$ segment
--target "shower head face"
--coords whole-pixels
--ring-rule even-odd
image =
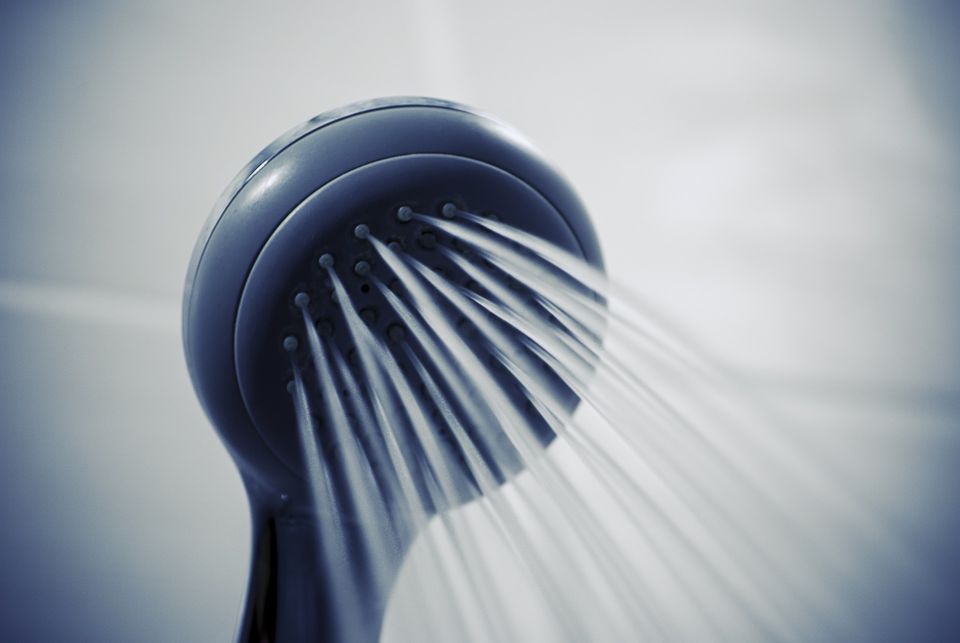
[[[560,214],[539,194],[520,180],[488,164],[460,157],[424,154],[382,160],[339,177],[307,198],[282,222],[261,251],[247,279],[237,313],[235,350],[240,387],[248,413],[275,454],[293,469],[302,461],[288,384],[293,378],[291,357],[298,364],[314,400],[321,396],[297,295],[309,297],[308,316],[331,353],[342,355],[357,382],[367,381],[348,320],[341,308],[344,303],[355,308],[372,335],[391,349],[406,377],[417,383],[414,391],[425,410],[436,408],[421,388],[414,366],[404,358],[404,345],[420,353],[420,345],[377,285],[385,285],[415,311],[418,303],[410,297],[405,280],[393,272],[379,255],[368,237],[375,237],[408,259],[428,267],[448,282],[486,294],[442,252],[442,248],[473,258],[469,247],[425,222],[407,218],[405,210],[442,217],[445,206],[498,217],[501,221],[526,228],[563,247],[576,249],[576,241]],[[516,408],[525,409],[524,419],[543,445],[554,437],[543,418],[528,403],[507,369],[492,370]],[[453,306],[445,306],[446,318],[476,355],[488,352],[479,334]],[[478,446],[499,439],[496,417],[490,416],[465,427]],[[517,465],[487,453],[486,462],[503,478],[515,472]],[[546,372],[542,373],[569,409],[576,401],[571,392]],[[452,440],[441,441],[450,459],[466,470],[464,457]],[[336,296],[327,265],[342,283],[350,301],[345,303]],[[321,439],[332,451],[336,448],[334,436],[318,415]],[[467,477],[461,486],[462,500],[473,494]],[[404,422],[396,417],[393,430],[404,431]],[[513,286],[522,295],[528,288],[516,281]],[[370,429],[356,422],[355,431]],[[346,398],[349,389],[342,387],[339,393]]]
[[[403,346],[420,353],[420,347],[380,289],[384,285],[412,309],[417,306],[406,285],[387,265],[368,237],[377,239],[411,261],[422,264],[456,286],[483,292],[448,257],[444,249],[478,260],[468,246],[409,213],[445,217],[455,209],[491,216],[548,240],[599,265],[599,251],[584,210],[566,184],[515,134],[493,121],[455,105],[422,99],[404,99],[361,104],[292,134],[253,163],[231,189],[196,253],[185,304],[184,334],[188,360],[201,399],[249,482],[278,492],[303,486],[304,465],[288,386],[296,366],[312,396],[321,397],[304,327],[304,310],[331,355],[339,354],[357,382],[365,381],[354,335],[333,292],[332,269],[369,332],[391,350],[409,380],[418,381]],[[505,369],[490,368],[543,445],[554,436]],[[480,356],[488,354],[479,334],[448,305],[449,321],[462,331],[463,341]],[[493,417],[464,427],[482,442],[500,439]],[[544,376],[570,410],[578,399],[553,376]],[[463,465],[459,502],[475,495],[475,485]],[[332,432],[318,419],[321,443],[334,452],[337,447]],[[519,464],[492,460],[500,480],[514,473]],[[451,440],[440,440],[452,462],[463,462],[463,456]],[[426,411],[436,410],[420,385],[413,390]],[[522,295],[533,285],[510,279],[512,287]],[[351,416],[354,431],[371,430]],[[398,421],[396,430],[410,430]]]

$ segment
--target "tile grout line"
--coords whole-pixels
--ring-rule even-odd
[[[0,314],[10,313],[43,316],[141,330],[153,333],[180,335],[180,298],[134,295],[120,291],[59,283],[0,279]],[[926,407],[955,407],[960,392],[952,388],[914,387],[890,383],[866,381],[836,381],[828,376],[818,377],[797,373],[777,373],[726,365],[725,369],[735,375],[741,384],[775,397],[790,396],[855,400],[864,403],[885,401],[887,405],[896,403]]]
[[[154,296],[144,296],[86,286],[0,279],[0,311],[10,311],[16,313],[47,316],[85,322],[134,328],[151,332],[180,334],[180,303],[178,299]]]

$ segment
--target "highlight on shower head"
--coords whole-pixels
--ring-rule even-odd
[[[358,103],[316,117],[283,135],[254,158],[223,193],[197,243],[188,272],[183,305],[183,335],[187,363],[198,396],[242,474],[257,521],[312,514],[309,478],[291,395],[295,378],[317,398],[322,388],[312,366],[305,318],[330,351],[332,366],[355,371],[364,397],[361,352],[342,309],[346,295],[364,327],[396,353],[420,350],[390,294],[403,298],[407,285],[372,244],[379,243],[461,289],[483,291],[451,256],[477,259],[471,246],[433,223],[467,213],[498,220],[548,241],[602,268],[599,245],[585,209],[568,185],[519,134],[493,119],[458,104],[426,98],[392,98]],[[513,381],[508,368],[489,368],[524,416],[540,444],[546,445],[555,434]],[[464,428],[482,444],[499,442],[497,418],[476,418]],[[482,337],[466,318],[450,313],[464,343],[478,354],[486,354]],[[544,380],[567,411],[576,407],[578,397],[545,367]],[[484,455],[499,482],[516,472],[520,461]],[[460,472],[457,503],[476,495],[476,483],[465,465]],[[312,417],[321,445],[336,450],[336,436],[320,417]],[[439,436],[452,461],[463,463],[463,455],[447,436]],[[273,532],[254,547],[276,550],[283,536]],[[536,287],[504,275],[509,287],[522,294]],[[424,386],[414,387],[413,393],[428,409],[432,406]],[[408,360],[397,359],[411,381],[419,381]],[[352,415],[351,425],[359,434],[370,428]],[[254,583],[278,583],[275,573]],[[341,387],[337,393],[347,398],[351,392]]]

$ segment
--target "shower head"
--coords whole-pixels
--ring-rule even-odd
[[[378,260],[364,234],[364,230],[440,271],[457,272],[436,248],[448,244],[460,253],[464,246],[429,225],[408,218],[413,211],[442,216],[453,207],[493,216],[548,240],[600,266],[599,245],[584,208],[568,185],[518,134],[490,118],[451,102],[419,98],[377,100],[356,104],[317,117],[288,132],[257,155],[234,180],[219,201],[196,246],[187,279],[184,301],[183,334],[187,361],[196,390],[208,414],[243,473],[271,502],[298,500],[304,474],[287,387],[292,369],[283,341],[297,342],[296,356],[306,355],[295,298],[301,291],[309,296],[310,310],[319,327],[352,360],[354,354],[349,335],[339,318],[322,261],[332,261],[344,285],[375,332],[395,342],[404,328],[372,285],[375,277],[396,288],[396,278]]]
[[[547,240],[600,268],[600,248],[585,209],[568,185],[519,134],[487,116],[450,102],[421,98],[398,98],[358,103],[317,117],[286,133],[256,156],[231,183],[216,206],[196,246],[188,274],[184,298],[183,334],[187,363],[200,400],[241,471],[255,516],[310,515],[310,486],[290,393],[294,379],[303,376],[305,389],[318,390],[304,329],[304,318],[348,369],[360,369],[357,343],[341,311],[345,294],[373,335],[398,351],[402,345],[416,346],[387,292],[402,293],[405,285],[374,248],[376,242],[433,271],[460,288],[476,289],[477,285],[450,257],[450,252],[473,258],[470,246],[431,223],[469,212],[496,219]],[[532,406],[527,419],[540,445],[548,443],[554,434]],[[576,406],[576,395],[555,378],[550,383],[566,410]],[[463,467],[457,501],[464,502],[476,493],[476,483]],[[463,318],[455,320],[466,344],[479,350],[481,341]],[[492,461],[498,482],[516,472],[519,462]],[[321,444],[335,449],[335,439],[316,417]],[[496,431],[496,420],[467,426],[473,434]],[[520,409],[525,402],[520,386],[503,386]],[[503,384],[512,377],[506,369],[490,369]],[[510,283],[519,292],[530,291],[530,284]],[[413,393],[425,399],[422,386]]]

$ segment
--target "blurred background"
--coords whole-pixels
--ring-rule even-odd
[[[774,3],[508,2],[141,2],[6,2],[0,12],[0,634],[8,641],[224,641],[232,637],[248,562],[248,512],[240,479],[193,395],[180,349],[179,300],[190,251],[209,210],[230,179],[262,146],[305,118],[356,99],[418,93],[461,101],[496,115],[527,134],[576,186],[595,219],[611,275],[633,287],[749,385],[810,430],[830,434],[857,460],[857,482],[889,490],[888,518],[930,563],[954,606],[960,596],[956,544],[960,535],[960,237],[960,21],[951,3],[902,1]],[[873,598],[877,633],[894,640],[957,626],[949,612],[915,605],[882,586]]]

